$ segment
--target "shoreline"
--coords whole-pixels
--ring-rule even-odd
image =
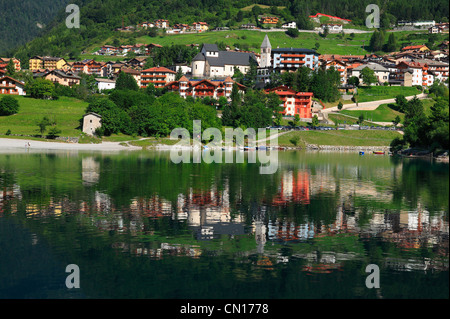
[[[89,144],[67,143],[18,139],[0,138],[0,153],[18,152],[28,152],[32,151],[36,152],[49,151],[93,151],[110,152],[131,151],[154,150],[158,151],[183,150],[194,150],[193,146],[187,146],[159,144],[148,147],[133,146],[123,142],[104,142],[97,144]],[[298,147],[280,146],[275,150],[300,151],[298,150],[330,152],[355,152],[364,151],[368,152],[379,151],[384,151],[387,155],[390,154],[390,146],[354,146],[332,145],[323,145],[307,144],[306,147]],[[430,157],[439,162],[444,163],[448,163],[448,157]],[[240,148],[232,147],[225,150],[238,150]],[[222,147],[215,147],[209,149],[222,149]]]
[[[141,150],[141,147],[133,146],[126,146],[120,145],[120,142],[103,142],[99,144],[89,144],[67,143],[55,142],[41,141],[22,139],[16,139],[0,138],[0,151],[15,150],[13,151],[22,150],[26,151],[33,150],[47,150],[88,151],[111,151],[134,150]]]

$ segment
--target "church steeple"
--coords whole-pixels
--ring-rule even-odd
[[[260,67],[264,67],[263,68],[272,66],[271,65],[271,46],[270,41],[267,34],[266,34],[264,39],[261,45],[261,58]]]

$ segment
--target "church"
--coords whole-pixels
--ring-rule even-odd
[[[200,53],[197,54],[192,61],[192,78],[201,78],[222,79],[233,76],[235,67],[239,69],[244,74],[246,74],[250,68],[252,61],[257,64],[255,54],[246,52],[224,51],[220,50],[216,44],[204,44]]]

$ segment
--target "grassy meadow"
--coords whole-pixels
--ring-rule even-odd
[[[393,131],[363,130],[352,130],[348,131],[342,130],[332,130],[328,131],[293,131],[283,135],[278,138],[278,144],[281,146],[296,147],[303,147],[307,144],[342,146],[389,146],[392,140],[396,137],[400,136],[399,132]],[[292,141],[297,135],[299,139],[296,146]]]
[[[0,116],[0,135],[4,135],[10,129],[11,134],[34,135],[40,135],[37,124],[45,116],[52,120],[55,120],[57,128],[61,130],[60,136],[69,137],[78,137],[81,133],[79,121],[85,113],[88,103],[77,99],[66,97],[61,97],[57,100],[43,100],[20,96],[16,97],[20,106],[19,113],[9,116]]]
[[[415,87],[393,86],[371,86],[367,87],[359,87],[358,89],[357,100],[359,103],[379,100],[390,99],[394,98],[399,95],[410,96],[419,95],[417,94],[423,93]]]

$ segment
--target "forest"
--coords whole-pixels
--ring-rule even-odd
[[[20,0],[10,1],[0,0],[0,54],[4,54],[6,51],[10,51],[26,43],[35,37],[41,35],[43,30],[39,26],[44,27],[53,20],[55,16],[70,0],[41,0],[37,1],[27,0]]]
[[[59,0],[52,5],[51,13],[60,8],[53,22],[49,22],[40,32],[31,32],[35,27],[34,16],[40,11],[29,5],[24,6],[19,10],[8,9],[1,11],[0,28],[2,36],[9,38],[9,42],[1,42],[0,50],[9,55],[14,55],[25,63],[31,55],[74,56],[93,44],[103,42],[113,35],[115,29],[124,25],[135,25],[144,21],[152,21],[158,19],[168,19],[171,25],[178,23],[190,24],[196,21],[205,21],[213,28],[219,26],[238,26],[245,21],[256,21],[255,16],[262,14],[278,15],[285,21],[297,21],[300,28],[310,28],[307,16],[319,12],[351,19],[355,25],[363,25],[367,14],[364,10],[369,3],[377,3],[381,10],[382,20],[394,23],[399,20],[433,19],[439,21],[449,16],[449,3],[444,0],[395,0],[387,2],[368,0],[353,1],[349,0],[292,0],[288,1],[272,0],[169,0],[162,1],[150,0],[75,0],[70,2],[80,5],[80,29],[68,29],[64,23],[67,15],[62,7],[67,1]],[[35,36],[37,38],[16,49],[16,44],[23,44]],[[263,5],[263,7],[252,7],[255,3]]]

